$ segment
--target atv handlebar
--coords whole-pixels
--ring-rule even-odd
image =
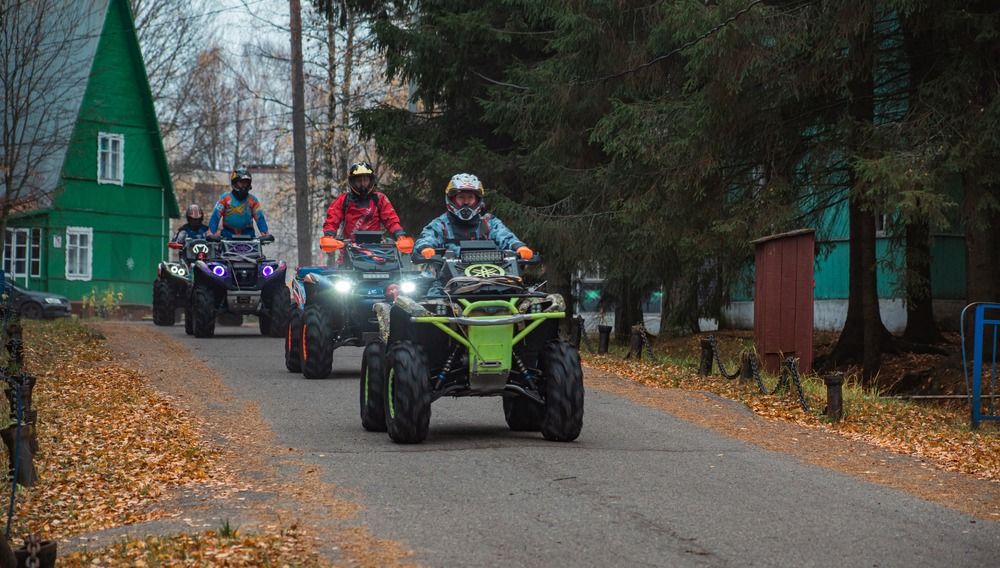
[[[204,238],[210,242],[220,242],[224,240],[239,241],[247,241],[257,239],[262,244],[272,244],[275,240],[274,236],[269,234],[257,237],[253,237],[240,235],[235,235],[231,237],[225,237],[206,234]]]
[[[443,248],[434,248],[435,254],[428,258],[423,257],[419,252],[415,251],[412,255],[412,263],[416,265],[431,264],[441,266],[449,259],[460,260],[460,256],[450,257],[446,255],[447,249]],[[515,251],[504,250],[505,260],[515,259],[519,265],[532,265],[541,263],[541,256],[537,253],[530,259],[522,259]]]

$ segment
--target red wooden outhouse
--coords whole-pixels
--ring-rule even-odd
[[[769,236],[751,242],[755,245],[754,339],[765,369],[774,372],[779,371],[782,357],[795,356],[799,358],[799,370],[804,373],[811,371],[813,358],[814,229],[803,229]]]

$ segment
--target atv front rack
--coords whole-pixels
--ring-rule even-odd
[[[468,338],[452,329],[449,325],[480,326],[511,326],[518,323],[530,322],[525,328],[512,337],[510,341],[511,346],[515,345],[521,341],[545,321],[549,319],[560,319],[565,318],[565,312],[561,311],[529,313],[523,314],[519,313],[516,303],[517,299],[507,301],[503,300],[485,300],[471,302],[465,299],[458,300],[463,306],[463,315],[454,317],[444,316],[411,316],[411,320],[415,323],[430,323],[461,344],[472,351],[476,349],[470,342]],[[510,310],[511,315],[505,316],[472,316],[468,314],[481,309],[498,307]]]

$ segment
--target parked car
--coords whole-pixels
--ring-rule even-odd
[[[5,282],[5,289],[8,303],[24,317],[37,319],[44,318],[50,318],[67,317],[71,315],[71,308],[69,299],[63,296],[47,292],[27,290],[15,285],[10,282]]]

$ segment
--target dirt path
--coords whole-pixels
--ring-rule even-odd
[[[970,475],[943,470],[914,457],[892,453],[865,443],[848,439],[833,432],[760,417],[741,404],[710,393],[666,388],[652,388],[591,368],[586,368],[586,386],[625,397],[638,403],[663,410],[685,420],[725,435],[774,451],[792,455],[803,462],[831,469],[868,481],[903,491],[940,505],[983,519],[1000,521],[1000,483],[975,478]]]
[[[106,337],[108,347],[122,363],[140,368],[152,385],[182,407],[204,420],[206,439],[222,448],[227,467],[236,473],[241,483],[235,487],[192,488],[159,505],[182,512],[172,519],[141,527],[125,527],[90,537],[91,541],[101,541],[121,535],[217,527],[226,520],[235,526],[261,531],[277,530],[297,524],[312,536],[319,552],[341,565],[390,566],[406,565],[408,553],[397,542],[375,539],[354,517],[359,508],[352,496],[320,480],[316,469],[302,462],[294,449],[276,446],[274,434],[262,418],[256,405],[236,397],[216,373],[193,355],[181,344],[146,325],[106,322],[98,327]]]

